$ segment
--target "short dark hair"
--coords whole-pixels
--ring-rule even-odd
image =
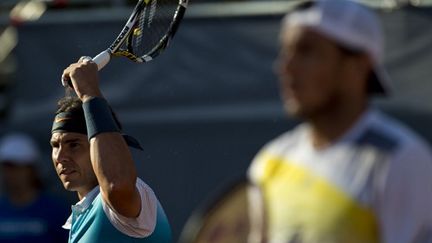
[[[82,117],[84,117],[84,112],[82,108],[82,102],[78,97],[74,96],[66,96],[57,101],[57,106],[56,115],[63,112],[77,112],[82,114]],[[113,117],[115,122],[120,130],[122,130],[122,126],[116,114],[110,106],[111,113]]]
[[[82,101],[77,97],[70,96],[66,96],[57,101],[57,109],[56,114],[58,114],[62,112],[78,111],[82,111]]]

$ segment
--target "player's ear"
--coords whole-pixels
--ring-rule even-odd
[[[364,79],[368,79],[368,78],[370,74],[371,70],[373,70],[373,63],[369,55],[364,52],[355,50],[348,49],[344,47],[339,47],[340,50],[342,55],[343,61],[344,66],[349,69],[349,72],[351,72],[351,75],[355,75],[357,77],[364,77]]]
[[[347,73],[350,77],[354,77],[350,83],[351,88],[355,90],[364,90],[367,94],[369,80],[373,69],[373,64],[371,60],[367,54],[360,53],[358,54],[349,56],[345,58],[343,64]]]

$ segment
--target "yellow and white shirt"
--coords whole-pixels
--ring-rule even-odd
[[[266,205],[267,222],[269,242],[274,243],[300,242],[307,243],[353,243],[384,242],[389,243],[432,242],[432,156],[426,143],[404,126],[377,111],[370,110],[338,141],[325,149],[317,150],[312,146],[310,128],[305,124],[298,125],[293,131],[287,132],[265,146],[255,158],[249,170],[249,178],[262,188]]]

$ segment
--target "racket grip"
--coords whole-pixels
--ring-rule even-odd
[[[100,70],[106,65],[107,65],[111,58],[111,55],[109,51],[107,50],[105,50],[93,58],[93,61],[97,64],[98,68],[98,70]]]

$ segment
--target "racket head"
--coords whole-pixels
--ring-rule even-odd
[[[188,0],[140,0],[137,4],[130,18],[120,34],[110,47],[110,54],[116,56],[124,56],[135,62],[147,62],[153,59],[161,53],[169,44],[176,32],[187,8]]]
[[[180,239],[180,243],[265,243],[266,233],[265,210],[263,197],[259,188],[247,180],[245,176],[223,186],[221,190],[194,211],[183,229]]]

